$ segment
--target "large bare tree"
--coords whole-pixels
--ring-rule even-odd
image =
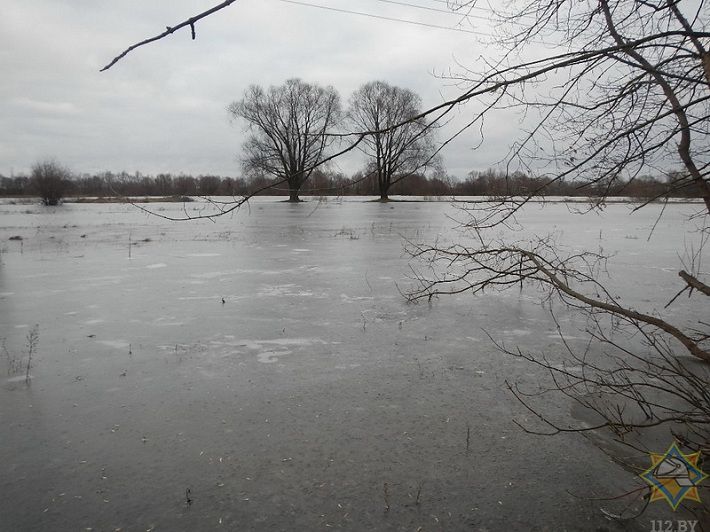
[[[499,43],[507,52],[463,73],[457,80],[468,85],[457,102],[476,100],[478,107],[469,125],[480,124],[499,110],[520,110],[529,126],[511,146],[506,168],[524,168],[543,178],[539,189],[521,197],[506,193],[487,203],[465,205],[463,219],[466,235],[453,245],[411,245],[410,252],[419,259],[418,288],[409,294],[412,300],[454,293],[522,289],[536,293],[549,309],[560,334],[561,359],[550,353],[530,353],[522,346],[506,346],[491,333],[491,339],[507,354],[525,359],[549,372],[549,382],[520,387],[522,383],[508,382],[509,389],[534,416],[524,424],[525,430],[550,434],[574,431],[597,434],[601,428],[610,429],[616,441],[644,452],[655,449],[640,435],[665,428],[688,450],[710,452],[710,327],[706,310],[710,287],[703,267],[710,231],[710,92],[709,15],[706,3],[674,0],[514,0],[496,5],[495,18],[500,21]],[[564,251],[550,236],[500,236],[500,228],[512,226],[521,210],[543,187],[560,180],[571,180],[595,196],[592,207],[602,208],[611,190],[651,170],[667,174],[670,190],[691,189],[703,199],[693,220],[698,230],[689,236],[678,227],[679,240],[694,239],[676,272],[666,282],[677,283],[677,295],[661,302],[650,293],[647,309],[626,300],[603,281],[608,257],[595,250]],[[557,318],[560,311],[582,313],[589,342],[581,349],[568,340]],[[575,423],[550,411],[549,393],[556,391],[593,414],[583,423]],[[710,518],[710,505],[689,508],[706,524]],[[456,2],[458,10],[475,9],[476,2]]]
[[[500,24],[500,38],[497,44],[507,50],[503,56],[471,68],[456,79],[469,86],[457,101],[475,100],[482,104],[482,111],[474,116],[470,125],[479,123],[497,109],[518,109],[528,115],[529,129],[512,145],[508,164],[521,166],[539,175],[542,171],[553,180],[574,179],[583,187],[603,185],[609,190],[623,177],[632,179],[651,168],[670,174],[674,164],[683,166],[684,172],[672,174],[671,184],[675,188],[695,188],[710,209],[708,130],[710,59],[708,55],[707,8],[702,1],[694,5],[676,0],[640,1],[585,0],[580,2],[540,0],[511,0],[500,5],[500,10],[492,15]],[[454,2],[459,10],[476,7],[476,2]]]
[[[372,132],[365,136],[359,148],[365,154],[376,177],[381,200],[387,200],[390,187],[415,172],[423,171],[432,161],[436,150],[432,141],[432,129],[426,118],[421,116],[421,98],[410,90],[391,85],[382,81],[374,81],[362,85],[351,97],[347,116],[349,124],[357,132]]]
[[[255,85],[249,87],[242,99],[229,105],[228,111],[233,118],[240,118],[246,121],[251,134],[243,146],[243,165],[245,170],[266,173],[288,184],[289,201],[299,202],[299,190],[314,170],[323,160],[326,150],[333,140],[329,132],[339,121],[341,115],[339,95],[331,86],[324,88],[295,79],[290,79],[280,86],[272,86],[267,90]]]

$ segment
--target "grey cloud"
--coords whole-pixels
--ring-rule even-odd
[[[474,36],[320,11],[269,0],[245,0],[198,24],[196,42],[191,40],[188,31],[179,32],[165,40],[136,50],[106,73],[98,73],[99,68],[127,46],[214,4],[214,0],[180,0],[168,3],[135,1],[9,0],[0,21],[0,67],[5,74],[0,82],[0,120],[5,126],[0,134],[0,173],[26,171],[35,159],[51,154],[80,172],[106,169],[151,172],[163,171],[239,175],[237,157],[244,132],[241,124],[230,124],[224,107],[240,97],[249,84],[272,85],[294,76],[338,88],[345,104],[352,91],[369,80],[380,79],[418,91],[425,105],[435,105],[456,91],[432,73],[445,71],[454,64],[453,56],[470,58],[481,48]],[[493,164],[508,148],[499,142],[512,136],[501,124],[495,124],[488,138],[498,143],[483,153],[470,150],[477,141],[477,132],[468,132],[445,150],[444,157],[448,170],[458,175]],[[392,16],[401,16],[400,8],[365,2],[360,9]],[[349,174],[363,164],[360,157],[351,154],[336,166]],[[407,11],[407,18],[430,21],[430,15]],[[351,2],[333,2],[339,7],[354,8]],[[452,125],[464,123],[464,112]],[[455,24],[454,16],[445,22]]]

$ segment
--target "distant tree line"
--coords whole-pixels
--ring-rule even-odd
[[[149,196],[159,197],[287,195],[290,201],[300,201],[298,194],[316,196],[348,195],[379,196],[383,202],[391,195],[444,197],[449,196],[575,196],[590,197],[625,196],[649,199],[664,197],[703,197],[702,183],[678,172],[662,176],[643,175],[629,180],[611,172],[594,179],[534,176],[520,171],[508,173],[492,169],[469,172],[463,180],[446,174],[433,137],[437,125],[422,118],[420,97],[411,91],[379,80],[365,83],[351,95],[346,109],[342,110],[339,95],[333,87],[321,87],[293,77],[281,85],[265,88],[255,85],[249,87],[241,100],[233,102],[226,108],[231,118],[246,123],[247,136],[242,148],[242,177],[161,173],[153,175],[106,172],[76,175],[53,159],[33,164],[30,176],[0,177],[0,196],[38,196],[45,205],[56,205],[65,196],[126,197]],[[331,170],[330,161],[345,152],[340,145],[346,136],[365,157],[365,167],[350,176]]]
[[[186,196],[205,195],[242,195],[248,192],[248,182],[244,179],[210,175],[195,176],[183,174],[162,173],[155,175],[149,175],[138,172],[132,173],[122,172],[116,173],[108,171],[95,174],[85,174],[70,175],[63,184],[63,196],[90,196],[103,197],[126,196],[167,196],[182,195]],[[33,174],[8,177],[0,176],[0,196],[39,196],[38,184]]]
[[[626,196],[638,198],[673,197],[701,197],[701,190],[691,186],[680,190],[670,185],[679,178],[675,172],[665,176],[643,176],[627,181],[616,178],[612,184],[602,182],[583,186],[577,181],[555,181],[518,172],[506,176],[504,172],[489,169],[482,171],[472,171],[463,179],[441,173],[429,176],[414,173],[391,185],[390,194],[409,196],[496,196],[537,194],[547,196]],[[246,177],[229,177],[214,175],[193,175],[164,173],[148,175],[137,172],[130,174],[126,172],[71,175],[66,169],[63,174],[62,196],[90,196],[101,197],[124,196],[243,196],[264,188],[260,195],[282,196],[290,193],[287,185],[268,188],[277,179],[262,173]],[[381,190],[376,168],[357,172],[350,176],[338,172],[316,169],[301,190],[302,194],[314,196],[334,196],[345,195],[378,196]],[[0,175],[0,196],[18,197],[39,195],[37,176],[22,176],[7,177]]]

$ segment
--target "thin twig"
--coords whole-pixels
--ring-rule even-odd
[[[167,26],[165,31],[153,37],[144,40],[130,46],[117,56],[109,63],[99,70],[101,72],[106,71],[132,51],[140,47],[162,39],[178,30],[189,26],[191,30],[191,36],[194,41],[196,36],[195,31],[195,23],[200,20],[210,15],[227,7],[237,0],[227,0],[174,26]]]

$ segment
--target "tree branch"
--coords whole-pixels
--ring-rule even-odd
[[[189,26],[191,31],[191,36],[194,41],[196,37],[195,28],[196,22],[206,17],[227,7],[237,0],[225,0],[225,1],[174,26],[166,26],[166,30],[162,33],[153,37],[144,40],[128,47],[100,70],[100,72],[106,71],[132,51],[140,47],[162,39],[178,30]]]
[[[528,258],[549,280],[551,284],[564,293],[591,307],[624,317],[633,321],[639,321],[657,327],[677,339],[693,356],[710,363],[710,353],[702,348],[694,341],[674,326],[661,319],[610,303],[591,298],[572,289],[556,275],[546,267],[540,257],[533,253],[520,249],[516,251]]]
[[[710,287],[695,277],[683,270],[681,270],[678,274],[687,284],[690,289],[695,289],[707,296],[710,296]]]

